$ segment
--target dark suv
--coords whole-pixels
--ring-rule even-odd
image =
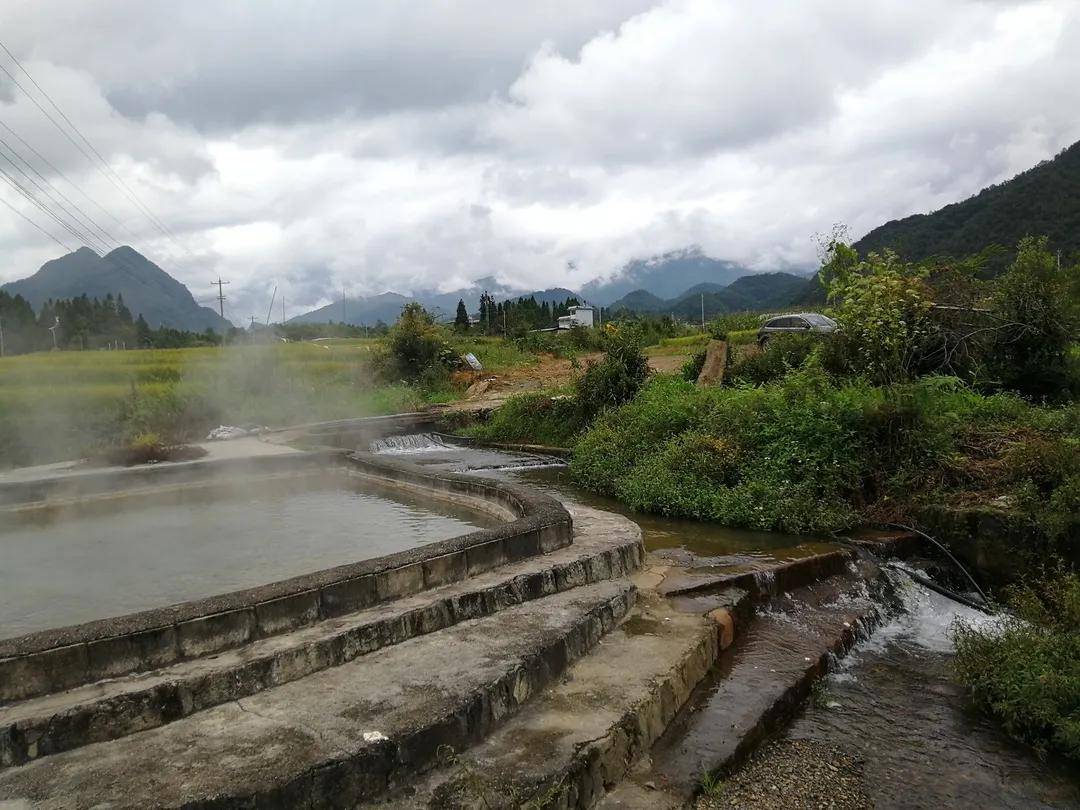
[[[759,345],[765,347],[772,336],[783,334],[830,333],[837,329],[837,324],[833,319],[818,313],[796,313],[769,318],[759,329],[757,335]]]

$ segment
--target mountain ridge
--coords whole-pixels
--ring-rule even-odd
[[[220,332],[233,325],[211,309],[198,304],[188,288],[157,265],[129,246],[121,246],[102,256],[86,246],[47,262],[31,276],[1,285],[1,289],[13,295],[21,295],[36,311],[49,300],[72,299],[84,294],[91,298],[105,299],[105,295],[122,296],[126,305],[135,316],[142,315],[152,328],[163,326],[194,331],[203,331],[210,327]]]
[[[1025,235],[1047,235],[1053,248],[1068,251],[1080,250],[1080,141],[1064,149],[1051,159],[1045,160],[1001,183],[990,185],[964,200],[950,204],[926,214],[915,214],[887,222],[870,231],[852,245],[862,254],[887,248],[893,249],[907,261],[918,261],[935,256],[962,257],[976,253],[994,244],[1001,245],[1011,251]]]

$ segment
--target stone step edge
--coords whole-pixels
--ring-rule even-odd
[[[633,608],[637,590],[627,582],[617,595],[604,600],[581,615],[565,632],[532,654],[522,658],[499,677],[462,696],[455,708],[400,737],[365,742],[357,751],[332,760],[323,761],[280,784],[185,803],[183,807],[245,808],[284,807],[359,807],[381,800],[389,790],[438,766],[446,750],[461,750],[481,741],[515,715],[529,701],[557,680],[573,663],[591,652],[608,632]]]
[[[337,620],[347,625],[293,647],[281,648],[282,636],[254,643],[269,647],[267,654],[242,657],[235,665],[208,672],[204,671],[205,660],[183,662],[158,673],[195,666],[194,676],[146,683],[155,673],[141,673],[131,678],[133,689],[71,706],[4,722],[4,709],[0,709],[0,769],[21,765],[45,756],[159,727],[203,710],[268,689],[347,662],[371,652],[472,619],[492,615],[506,608],[585,585],[629,575],[641,565],[644,554],[639,538],[542,568],[511,576],[483,589],[461,592],[459,583],[429,593],[436,597],[429,603],[393,613],[392,606],[381,606]],[[50,702],[48,697],[33,699],[7,708]],[[303,628],[312,633],[326,627]]]
[[[745,729],[733,751],[720,761],[707,765],[708,776],[714,779],[726,779],[757,750],[762,743],[786,727],[810,694],[815,684],[827,675],[833,662],[847,654],[858,640],[861,632],[874,625],[878,615],[872,608],[860,616],[860,620],[841,627],[818,656],[809,661],[759,716],[753,725]],[[649,787],[628,779],[597,804],[597,810],[637,810],[641,808],[685,807],[701,792],[700,784],[691,792],[684,793],[669,786],[663,788]]]
[[[541,783],[509,786],[516,800],[531,810],[589,808],[610,788],[624,779],[629,769],[661,736],[717,662],[721,653],[733,643],[736,633],[752,615],[750,594],[732,589],[724,605],[706,613],[696,643],[684,653],[676,664],[654,681],[647,698],[631,704],[606,734],[579,748],[569,766],[552,773]],[[486,795],[490,791],[505,793],[507,784],[485,785],[483,775],[461,765],[470,756],[467,751],[443,765],[463,772],[471,790],[478,792],[479,807],[503,808],[497,799]],[[639,590],[638,600],[662,597]],[[445,789],[444,781],[453,781],[453,775],[444,780],[436,779],[435,784]],[[572,678],[574,673],[571,665],[566,674]],[[408,800],[399,806],[414,806]],[[440,807],[435,799],[430,807]],[[623,621],[632,619],[632,611]],[[400,805],[391,801],[393,808]]]
[[[795,589],[843,572],[849,563],[855,559],[855,553],[850,549],[839,548],[755,570],[729,573],[707,573],[695,574],[692,569],[688,570],[680,582],[676,580],[670,584],[662,583],[658,588],[661,594],[667,597],[685,596],[711,593],[729,588],[735,588],[749,592],[756,601],[764,601],[780,593]]]

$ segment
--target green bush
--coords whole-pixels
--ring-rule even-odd
[[[1041,581],[1022,585],[1007,592],[1007,601],[1017,615],[1001,619],[1000,625],[989,627],[960,622],[953,628],[957,651],[955,666],[960,679],[968,688],[976,704],[998,718],[1009,733],[1041,749],[1052,749],[1080,762],[1080,575],[1057,570]]]
[[[557,447],[571,447],[584,426],[576,403],[569,397],[551,397],[545,394],[531,393],[512,397],[493,413],[488,421],[464,430],[464,435],[491,440],[542,444]]]
[[[998,282],[993,301],[999,323],[986,347],[987,366],[1004,387],[1036,398],[1055,398],[1080,391],[1069,353],[1077,325],[1073,316],[1074,302],[1069,300],[1072,283],[1067,274],[1076,273],[1075,269],[1060,271],[1056,258],[1048,248],[1046,237],[1030,237],[1020,242],[1015,262]]]
[[[619,406],[633,398],[645,381],[649,373],[647,359],[642,350],[641,333],[633,324],[627,324],[606,331],[606,353],[603,359],[590,363],[582,375],[575,381],[576,399],[583,418],[589,421],[607,409]]]
[[[696,352],[687,359],[681,368],[681,377],[688,382],[696,382],[704,366],[707,354],[707,349],[703,349]]]
[[[884,389],[859,380],[836,384],[816,366],[810,365],[757,387],[698,388],[681,379],[660,376],[650,381],[631,402],[603,414],[579,440],[571,467],[574,478],[588,489],[620,497],[636,509],[718,521],[731,525],[800,532],[833,530],[854,524],[876,509],[902,509],[922,498],[940,499],[942,489],[970,484],[974,475],[965,459],[974,428],[993,438],[1030,420],[1042,421],[1037,428],[1048,435],[1057,429],[1065,446],[1044,460],[1053,470],[1040,474],[1054,485],[1038,495],[1039,527],[1048,535],[1069,518],[1078,492],[1072,461],[1076,438],[1065,426],[1070,415],[1050,415],[1011,395],[983,396],[955,378],[933,377]],[[1008,462],[997,459],[992,466],[998,476]],[[715,454],[723,447],[723,461]]]
[[[724,381],[734,384],[760,384],[777,380],[793,369],[801,367],[813,351],[819,347],[826,338],[822,336],[793,334],[782,334],[771,337],[761,352],[746,350],[732,366]]]
[[[448,334],[420,304],[414,302],[404,306],[400,318],[388,332],[385,354],[379,358],[379,365],[383,376],[389,380],[419,381],[423,378],[430,383],[459,364],[457,357],[449,343]]]
[[[866,429],[866,411],[880,405],[881,397],[870,387],[831,389],[819,374],[788,377],[782,384],[760,388],[696,388],[681,380],[661,377],[649,383],[634,401],[601,417],[577,445],[571,469],[576,481],[589,488],[621,497],[634,508],[667,514],[716,520],[730,525],[801,532],[838,528],[854,521],[864,482],[873,469],[872,433]]]
[[[604,329],[594,328],[574,325],[566,333],[566,344],[575,351],[582,352],[603,351],[606,347],[606,335]]]

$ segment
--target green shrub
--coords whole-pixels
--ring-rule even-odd
[[[569,397],[551,397],[545,394],[531,393],[512,397],[493,413],[488,421],[464,430],[464,435],[491,440],[542,444],[557,447],[569,447],[573,445],[577,435],[584,427],[577,404]]]
[[[699,422],[706,401],[692,385],[683,380],[668,376],[661,376],[650,381],[630,403],[602,417],[592,425],[576,447],[572,470],[575,480],[587,488],[605,494],[614,495],[617,480],[627,472],[637,459],[667,439]]]
[[[567,331],[565,340],[569,347],[579,352],[602,351],[606,348],[606,334],[604,330],[597,328],[593,328],[575,325]]]
[[[414,302],[404,306],[400,318],[388,332],[386,352],[380,359],[380,369],[384,377],[390,380],[416,381],[424,377],[454,368],[460,363],[450,344],[446,332],[420,304]]]
[[[696,352],[687,359],[681,368],[681,377],[688,382],[696,382],[704,366],[707,354],[707,350],[703,349]]]
[[[620,497],[636,509],[718,521],[731,525],[799,532],[832,530],[851,525],[878,509],[902,509],[921,498],[940,498],[941,489],[966,483],[970,472],[964,456],[973,428],[994,436],[1039,414],[1043,433],[1064,429],[1069,416],[1052,416],[1011,395],[982,396],[956,378],[932,377],[883,389],[858,380],[837,384],[811,363],[757,387],[699,388],[671,376],[653,378],[631,402],[603,414],[579,440],[571,467],[573,478],[588,489]],[[1039,496],[1040,528],[1049,535],[1069,518],[1078,493],[1072,463],[1075,438],[1065,433],[1059,438],[1066,446],[1044,457],[1053,471],[1041,474],[1054,485]]]
[[[1076,273],[1075,269],[1060,271],[1056,258],[1048,248],[1046,237],[1029,237],[1020,242],[1015,262],[998,282],[993,302],[999,321],[986,348],[987,365],[1003,386],[1029,396],[1041,398],[1055,398],[1063,394],[1079,390],[1069,352],[1076,328],[1070,292],[1072,284],[1066,273]]]
[[[1024,584],[1007,592],[1007,600],[1017,616],[1002,619],[999,625],[989,627],[960,622],[953,628],[957,652],[955,664],[960,680],[967,686],[976,704],[998,718],[1009,733],[1041,749],[1051,749],[1080,762],[1080,575],[1057,570],[1040,582]]]
[[[864,479],[872,468],[869,432],[857,431],[866,411],[881,401],[871,388],[831,389],[819,375],[787,378],[783,384],[760,388],[696,388],[681,380],[661,377],[650,382],[634,401],[601,417],[577,445],[571,469],[576,481],[589,488],[621,497],[635,508],[673,515],[711,519],[738,526],[793,531],[831,530],[853,522]]]
[[[813,351],[820,346],[825,338],[813,335],[783,334],[771,337],[765,348],[759,352],[746,350],[733,365],[725,379],[732,384],[760,384],[777,380],[793,369],[801,367]]]
[[[583,418],[589,421],[607,409],[619,406],[633,398],[645,381],[649,373],[647,359],[642,351],[641,333],[634,325],[629,324],[607,330],[606,345],[606,354],[603,359],[589,363],[583,374],[575,381],[576,399]]]

